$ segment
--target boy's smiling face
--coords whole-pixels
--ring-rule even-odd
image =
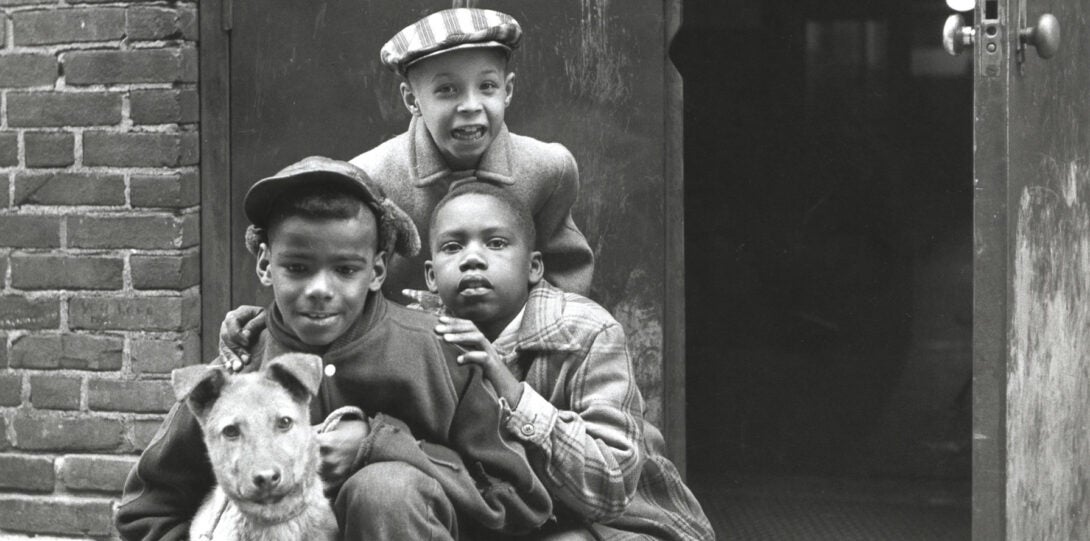
[[[262,284],[273,288],[275,300],[286,324],[303,343],[318,346],[327,345],[346,332],[363,311],[369,291],[379,291],[385,277],[385,261],[382,252],[376,252],[377,240],[376,218],[370,210],[361,209],[357,216],[348,219],[289,216],[269,230],[269,242],[262,244],[258,258],[257,271]]]
[[[495,138],[503,124],[505,111],[512,97],[514,73],[507,73],[505,52],[496,48],[472,48],[447,52],[419,61],[409,69],[407,83],[401,83],[401,92],[406,105],[412,111],[416,108],[438,149],[451,169],[458,170],[475,168],[480,158]]]
[[[493,196],[475,193],[468,193],[449,200],[435,215],[431,229],[431,260],[425,263],[426,279],[430,290],[439,294],[445,305],[455,316],[473,321],[488,339],[493,340],[520,311],[527,300],[530,287],[540,281],[543,273],[541,253],[532,250],[533,240],[519,224],[513,210]]]

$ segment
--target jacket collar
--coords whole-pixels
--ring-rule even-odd
[[[449,168],[420,118],[414,115],[409,124],[410,148],[410,170],[414,187],[425,187],[452,175],[457,177],[467,175],[457,175]],[[504,185],[514,184],[512,173],[510,135],[505,123],[491,144],[481,157],[478,167],[473,173],[478,179]]]
[[[574,351],[580,347],[563,321],[563,315],[566,302],[562,291],[543,280],[532,289],[527,301],[522,323],[519,329],[516,351]]]
[[[337,362],[345,356],[345,352],[352,350],[365,342],[368,334],[386,315],[388,308],[386,298],[380,293],[370,291],[362,312],[357,320],[342,335],[326,346],[313,346],[302,343],[286,324],[275,302],[271,302],[266,312],[270,315],[267,322],[268,330],[274,340],[291,351],[321,355],[327,363]]]

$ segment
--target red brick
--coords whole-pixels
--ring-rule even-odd
[[[128,10],[127,37],[131,40],[150,40],[183,39],[192,41],[197,39],[196,11],[191,8],[134,7]]]
[[[85,248],[171,249],[183,247],[183,223],[171,215],[154,215],[151,216],[68,216],[68,243],[70,247]]]
[[[197,82],[196,50],[190,46],[186,48],[119,50],[99,51],[71,51],[64,54],[63,58],[66,81],[69,85],[108,84],[119,83],[155,83]]]
[[[0,459],[0,488],[13,489],[30,492],[53,492],[55,481],[53,460],[50,458],[8,454],[1,454]]]
[[[69,301],[69,325],[75,329],[106,330],[143,330],[182,331],[196,328],[199,323],[199,302],[197,297],[158,297],[124,298],[101,297],[89,298],[74,298]]]
[[[92,491],[118,493],[122,491],[126,477],[136,462],[136,457],[90,456],[69,455],[58,459],[59,475],[63,484],[71,491]]]
[[[14,41],[15,45],[39,45],[78,42],[119,40],[125,36],[125,10],[117,8],[92,8],[88,9],[66,9],[16,12],[12,14]]]
[[[14,295],[0,296],[0,328],[7,329],[45,329],[56,328],[59,324],[59,301],[55,299],[36,299],[32,300],[25,297]]]
[[[5,373],[0,375],[0,406],[17,406],[21,404],[22,382],[22,376],[18,374]]]
[[[11,448],[11,443],[7,435],[7,427],[8,423],[5,417],[0,416],[0,450],[5,450]]]
[[[193,90],[133,90],[130,96],[131,119],[136,124],[196,123],[199,119],[199,102],[197,92]]]
[[[135,207],[183,208],[197,205],[200,201],[200,194],[199,175],[195,172],[176,172],[166,175],[131,175],[130,180],[130,203]]]
[[[175,401],[170,383],[162,380],[146,380],[128,381],[106,380],[90,380],[88,384],[88,405],[92,410],[103,411],[116,411],[146,413],[164,413],[168,411]]]
[[[11,354],[11,367],[16,368],[45,369],[67,369],[101,371],[111,371],[120,370],[122,363],[123,340],[118,337],[65,333],[67,334],[25,335],[14,341]]]
[[[135,132],[125,133],[103,132],[86,132],[83,137],[83,160],[86,165],[163,167],[173,167],[198,164],[199,159],[199,140],[196,132],[167,133],[155,132]]]
[[[182,236],[181,247],[186,248],[195,246],[199,244],[200,236],[200,216],[196,213],[191,213],[182,216]]]
[[[107,498],[78,498],[60,495],[47,498],[12,495],[0,495],[0,529],[12,531],[102,537],[108,536],[113,530],[112,525],[113,510],[111,500]]]
[[[162,419],[158,420],[135,420],[133,423],[133,435],[132,442],[136,451],[144,451],[157,434],[162,426]],[[2,444],[2,439],[0,439],[0,444]]]
[[[0,87],[13,88],[53,85],[58,77],[58,65],[56,59],[53,55],[24,53],[0,56],[0,73],[5,74],[0,80]]]
[[[18,133],[14,132],[0,132],[0,167],[7,167],[19,165]],[[3,72],[3,66],[0,64],[0,72]],[[0,57],[1,62],[3,57]]]
[[[35,4],[56,4],[58,0],[0,0],[0,6],[15,6]]]
[[[120,419],[110,419],[89,415],[74,416],[60,413],[21,411],[16,414],[13,424],[16,437],[16,448],[24,450],[45,451],[111,451],[119,449],[124,442],[124,426]]]
[[[195,333],[191,333],[181,340],[134,340],[131,347],[132,367],[133,371],[139,375],[149,374],[154,375],[168,374],[174,369],[194,364],[199,363],[200,349],[199,336]]]
[[[119,206],[125,203],[125,187],[123,175],[108,173],[82,173],[63,171],[41,172],[34,171],[16,173],[15,205],[37,204],[48,205],[96,205]]]
[[[21,127],[49,127],[72,126],[115,125],[121,121],[121,94],[104,92],[13,92],[8,94],[8,126]]]
[[[8,365],[8,354],[6,345],[7,337],[5,333],[0,332],[0,368],[6,368]]]
[[[0,245],[9,248],[55,248],[60,246],[60,240],[59,231],[61,218],[57,216],[28,215],[0,215]]]
[[[64,256],[15,254],[11,257],[12,275],[12,284],[15,288],[28,290],[39,289],[121,289],[122,283],[123,261],[118,258],[83,256]]]
[[[31,167],[65,167],[74,164],[74,135],[69,132],[25,132],[24,138],[26,166]]]
[[[80,388],[82,383],[80,378],[51,375],[36,375],[31,377],[31,389],[30,400],[32,405],[38,409],[78,410],[80,406]]]
[[[185,255],[177,256],[141,256],[135,255],[130,259],[133,287],[137,289],[184,289],[198,284],[200,277],[200,260],[198,252]]]

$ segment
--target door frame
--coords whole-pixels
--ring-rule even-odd
[[[233,257],[230,235],[232,219],[230,141],[230,33],[232,26],[232,0],[204,0],[198,11],[201,38],[199,51],[201,218],[201,350],[203,359],[210,360],[216,356],[219,325],[225,313],[233,308],[230,265]],[[668,141],[665,150],[663,208],[664,214],[664,283],[662,367],[664,421],[663,434],[667,444],[667,453],[684,475],[686,452],[685,421],[685,343],[683,127],[683,92],[681,76],[669,58],[669,48],[681,25],[682,0],[667,0],[663,5],[665,46],[667,54],[664,58],[665,90],[664,94],[665,130]]]

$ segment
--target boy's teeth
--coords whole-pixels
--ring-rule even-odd
[[[452,130],[454,137],[460,139],[475,139],[483,136],[485,131],[483,127],[474,127],[472,128],[459,128]]]

